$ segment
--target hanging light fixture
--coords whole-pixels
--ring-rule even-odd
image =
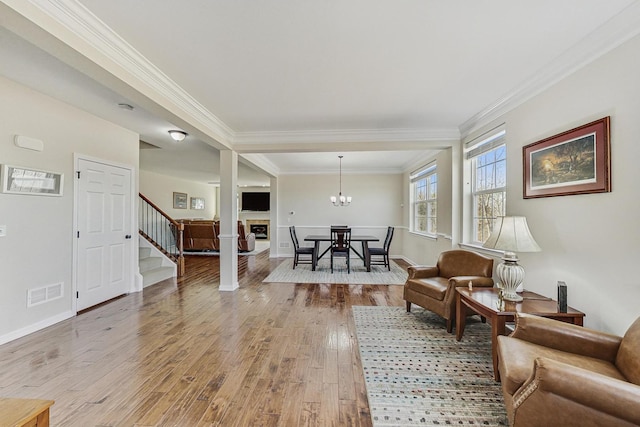
[[[168,132],[172,138],[173,139],[177,142],[181,142],[182,141],[186,138],[187,134],[186,132],[178,130],[169,130]]]
[[[352,200],[352,197],[348,196],[343,196],[341,190],[341,163],[343,156],[339,154],[340,168],[340,173],[339,178],[340,176],[339,187],[339,193],[338,197],[334,196],[331,197],[330,200],[334,206],[338,207],[341,206],[349,206]]]

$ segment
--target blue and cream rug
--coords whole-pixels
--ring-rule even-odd
[[[508,426],[500,384],[494,381],[491,354],[490,326],[481,322],[477,316],[468,318],[463,338],[460,342],[456,341],[455,334],[447,334],[444,319],[414,305],[411,313],[406,313],[405,307],[353,307],[357,338],[361,356],[370,408],[374,426],[408,426],[412,425],[433,426],[451,425],[462,426]]]
[[[343,258],[334,262],[334,272],[331,274],[330,261],[324,258],[319,260],[316,271],[311,271],[311,264],[299,264],[293,269],[293,258],[289,258],[280,263],[262,282],[287,283],[356,284],[387,285],[403,285],[407,278],[407,272],[392,261],[390,263],[391,271],[381,265],[371,265],[371,271],[367,272],[361,260],[357,259],[351,259],[351,272],[347,273],[346,265]]]

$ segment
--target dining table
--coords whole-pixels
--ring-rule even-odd
[[[351,242],[361,242],[362,248],[362,254],[352,245],[350,247],[353,252],[363,261],[367,272],[371,272],[371,264],[368,246],[369,242],[377,242],[381,239],[372,235],[363,235],[351,234]],[[306,241],[314,242],[314,253],[312,265],[312,271],[315,271],[318,261],[331,249],[331,245],[320,254],[320,242],[331,242],[331,235],[318,234],[320,235],[308,235],[303,239]]]

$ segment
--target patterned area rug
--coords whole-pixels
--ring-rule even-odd
[[[371,266],[371,271],[367,272],[361,260],[351,260],[351,271],[348,275],[344,259],[334,262],[334,273],[331,273],[330,265],[330,261],[324,258],[319,261],[316,270],[312,272],[310,264],[299,264],[294,271],[293,267],[293,258],[285,260],[262,281],[265,282],[296,283],[317,283],[340,284],[365,284],[398,285],[404,284],[407,278],[407,272],[397,265],[395,262],[391,261],[391,271],[388,271],[386,267],[379,265],[375,265]]]
[[[414,305],[410,314],[402,307],[353,307],[357,338],[364,371],[370,408],[374,426],[408,426],[412,425],[433,426],[449,425],[480,426],[508,426],[500,384],[494,381],[491,354],[490,326],[482,323],[476,316],[468,318],[463,338],[457,343],[454,334],[447,334],[444,319]]]

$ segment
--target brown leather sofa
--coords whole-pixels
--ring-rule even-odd
[[[184,224],[183,241],[185,251],[219,251],[220,247],[218,238],[219,232],[219,222],[210,220],[193,220],[183,219],[177,221]]]
[[[546,318],[517,313],[515,331],[509,336],[498,336],[499,370],[510,426],[640,426],[640,318],[633,323],[623,337],[613,335]]]
[[[446,320],[447,330],[451,334],[455,317],[455,288],[461,286],[468,286],[469,281],[473,282],[473,287],[493,287],[494,283],[492,278],[493,260],[478,253],[461,250],[452,250],[441,253],[435,267],[418,266],[408,266],[408,278],[404,286],[404,296],[407,312],[410,312],[412,302],[441,316]]]

